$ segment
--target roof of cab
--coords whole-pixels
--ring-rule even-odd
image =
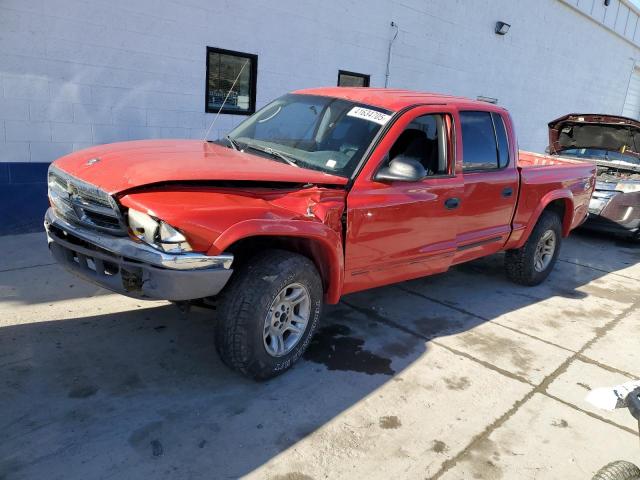
[[[438,104],[455,105],[467,108],[477,108],[481,110],[505,110],[500,107],[486,102],[448,95],[397,89],[360,87],[323,87],[298,90],[292,93],[323,96],[343,99],[395,111],[411,106],[429,104]]]

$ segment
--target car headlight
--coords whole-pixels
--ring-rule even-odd
[[[640,190],[640,183],[638,182],[620,182],[616,185],[615,189],[621,192],[626,193],[630,193],[639,192]]]
[[[129,227],[133,235],[142,241],[154,247],[169,253],[181,253],[193,251],[184,235],[172,226],[161,220],[155,218],[145,213],[132,209],[128,209],[128,215]]]

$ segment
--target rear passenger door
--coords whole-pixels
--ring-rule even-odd
[[[508,115],[496,112],[480,111],[459,111],[460,130],[462,137],[462,163],[464,190],[460,203],[456,254],[453,263],[459,263],[496,252],[504,245],[511,232],[511,223],[518,195],[519,175],[516,166],[516,146],[509,144],[511,125]]]

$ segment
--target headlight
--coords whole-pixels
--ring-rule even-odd
[[[640,183],[636,182],[621,182],[616,185],[615,189],[621,192],[626,193],[630,193],[639,192],[640,190]]]
[[[130,208],[128,212],[129,227],[133,235],[142,241],[154,247],[170,253],[180,253],[193,251],[185,236],[172,226],[147,214]]]

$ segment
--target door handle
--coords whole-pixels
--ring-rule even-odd
[[[513,194],[513,188],[511,187],[507,187],[503,189],[501,195],[506,198],[508,198],[512,196]]]
[[[450,210],[458,208],[460,204],[460,200],[457,198],[448,198],[444,203],[445,207]]]

